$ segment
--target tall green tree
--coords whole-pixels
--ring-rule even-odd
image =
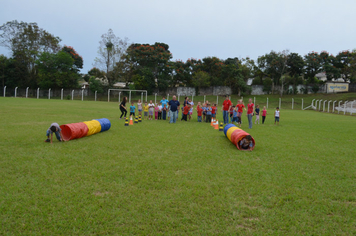
[[[0,45],[5,47],[11,50],[14,59],[18,61],[22,64],[26,66],[29,75],[28,75],[24,85],[34,84],[36,80],[37,76],[37,72],[36,61],[41,53],[45,52],[50,53],[57,53],[60,49],[59,41],[60,42],[60,38],[53,35],[38,26],[37,23],[30,23],[11,21],[0,26]]]
[[[83,58],[75,51],[73,47],[69,46],[64,46],[62,49],[62,51],[67,53],[73,58],[74,62],[72,68],[72,70],[78,73],[79,73],[80,69],[83,69]]]
[[[302,56],[301,56],[297,53],[291,53],[288,55],[287,62],[287,68],[289,75],[291,79],[291,83],[293,87],[293,94],[296,90],[297,83],[300,82],[299,78],[304,72],[304,68],[305,64]]]
[[[128,45],[128,38],[122,39],[115,35],[112,29],[109,29],[107,33],[103,34],[99,43],[100,45],[98,51],[98,57],[95,58],[95,64],[100,70],[105,71],[108,82],[109,88],[120,78],[114,77],[115,73],[111,73],[116,65],[116,63],[121,61],[125,53]]]
[[[46,52],[42,53],[37,61],[39,74],[38,75],[38,85],[42,88],[73,88],[78,87],[78,83],[79,75],[76,71],[73,71],[74,59],[67,53],[63,51],[59,51],[58,53],[54,54]]]
[[[319,53],[315,52],[311,52],[304,56],[305,66],[305,72],[306,78],[309,82],[310,83],[314,81],[315,75],[322,71],[321,60]]]
[[[136,76],[132,77],[135,83],[135,89],[146,89],[151,92],[156,88],[160,89],[161,91],[167,88],[171,79],[171,74],[172,68],[170,68],[169,60],[173,57],[169,50],[169,45],[162,43],[157,43],[157,41],[154,45],[144,44],[134,44],[130,45],[127,51],[128,56],[130,61],[132,61]]]
[[[284,89],[284,74],[287,73],[287,64],[288,56],[289,52],[286,50],[283,51],[278,53],[273,51],[263,56],[258,58],[258,66],[260,70],[264,73],[266,77],[268,77],[272,79],[272,94],[274,91],[274,86],[280,84],[281,86],[280,95],[282,96]]]

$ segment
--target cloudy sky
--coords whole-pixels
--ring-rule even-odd
[[[83,74],[92,68],[97,52],[101,35],[107,32],[109,28],[113,29],[114,33],[121,38],[129,37],[130,43],[148,43],[163,42],[169,45],[173,56],[173,60],[180,59],[185,61],[189,58],[195,58],[199,59],[210,56],[214,56],[224,59],[231,57],[250,57],[255,60],[260,56],[271,51],[281,51],[285,49],[304,55],[312,51],[326,51],[335,54],[343,50],[352,50],[356,48],[356,0],[211,0],[182,0],[178,1],[164,0],[113,0],[60,0],[0,0],[0,25],[13,20],[28,22],[35,22],[42,28],[62,39],[61,45],[72,46],[84,59]],[[6,48],[0,48],[0,54],[10,55]]]

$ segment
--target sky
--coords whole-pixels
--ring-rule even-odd
[[[36,22],[39,27],[62,39],[61,45],[71,46],[83,57],[84,63],[83,74],[93,67],[101,36],[111,28],[117,37],[129,39],[129,43],[153,44],[158,41],[168,44],[174,60],[181,60],[185,61],[189,58],[201,59],[214,56],[224,60],[230,57],[244,58],[248,57],[255,59],[271,51],[280,51],[287,50],[304,55],[312,51],[320,52],[324,50],[334,54],[344,50],[351,50],[356,49],[356,13],[356,0],[350,0],[239,0],[182,0],[178,1],[164,0],[103,0],[99,1],[85,0],[31,0],[0,0],[0,25],[13,20],[28,22]],[[11,52],[0,46],[0,53],[11,57]]]

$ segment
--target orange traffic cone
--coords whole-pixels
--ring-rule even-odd
[[[215,125],[215,130],[219,130],[219,124],[217,119]]]
[[[130,115],[130,121],[129,125],[133,125],[132,115],[131,117]]]
[[[214,126],[214,119],[212,117],[211,122],[211,126],[215,127]]]

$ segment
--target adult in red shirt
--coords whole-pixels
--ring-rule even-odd
[[[229,112],[231,105],[231,100],[230,102],[229,98],[227,94],[225,97],[224,103],[223,101],[222,108],[223,114],[224,124],[228,124],[229,118]]]
[[[252,129],[252,122],[253,124],[252,119],[254,107],[254,103],[253,105],[252,100],[250,97],[248,105],[247,114],[249,125],[249,129]]]
[[[238,100],[238,104],[236,106],[237,108],[237,112],[238,122],[240,125],[241,128],[241,119],[243,111],[244,108],[246,112],[246,109],[244,105],[242,100]]]

